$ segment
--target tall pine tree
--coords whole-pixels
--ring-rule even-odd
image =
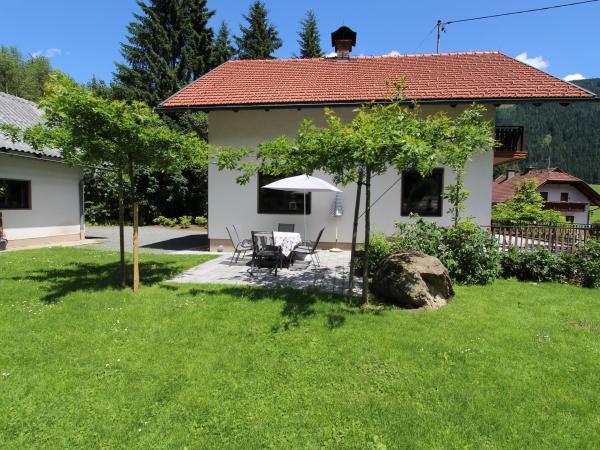
[[[235,54],[235,49],[231,43],[229,29],[224,21],[221,24],[214,42],[213,47],[213,66],[215,67],[227,61],[232,58]]]
[[[248,27],[240,25],[241,36],[235,38],[238,49],[238,55],[240,59],[269,59],[273,58],[272,53],[282,46],[282,42],[275,27],[269,23],[267,16],[268,12],[264,3],[260,0],[256,0],[250,7],[248,15],[243,15],[244,19],[248,22]]]
[[[211,68],[211,60],[213,32],[207,23],[214,13],[206,8],[206,0],[150,0],[146,2],[137,0],[142,12],[134,16],[136,20],[129,24],[127,42],[120,45],[125,62],[117,64],[115,75],[115,94],[122,98],[142,101],[154,107],[163,100],[194,79],[202,75]]]
[[[323,52],[320,43],[320,35],[315,14],[313,10],[308,10],[305,17],[301,22],[301,29],[299,33],[299,37],[298,42],[300,46],[300,58],[317,58],[323,56]]]

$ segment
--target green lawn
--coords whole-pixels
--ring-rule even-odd
[[[201,261],[198,257],[142,255],[142,281],[147,280],[138,295],[114,289],[116,254],[92,249],[49,249],[0,254],[0,448],[380,448],[593,448],[600,440],[600,292],[567,286],[500,281],[488,287],[458,287],[456,300],[447,308],[432,312],[411,312],[391,309],[345,307],[338,297],[320,294],[232,287],[181,286],[156,282]]]
[[[593,223],[600,223],[600,208],[596,207],[591,207],[593,208],[591,214],[590,222]],[[600,193],[600,184],[596,184],[598,185],[592,185],[590,186],[596,190],[596,191]]]

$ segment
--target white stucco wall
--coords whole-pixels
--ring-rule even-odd
[[[77,167],[70,167],[61,163],[0,154],[0,178],[31,180],[31,209],[23,210],[0,210],[3,214],[4,230],[8,240],[16,240],[80,234],[80,214],[79,183],[82,178],[82,169]]]
[[[241,186],[235,183],[236,173],[218,170],[215,164],[209,164],[209,196],[209,239],[227,239],[226,226],[230,224],[240,225],[245,236],[249,236],[250,230],[271,230],[279,223],[294,223],[297,231],[303,232],[303,215],[258,214],[257,178],[252,179],[247,185]],[[283,135],[294,136],[303,118],[311,118],[321,125],[323,113],[322,108],[305,108],[300,111],[293,109],[222,111],[212,111],[209,115],[209,143],[222,146],[245,146],[254,147],[261,142]],[[343,191],[344,215],[339,218],[331,217],[330,212],[335,197],[334,193],[313,193],[312,198],[312,212],[307,217],[309,228],[309,238],[313,238],[322,226],[327,227],[321,241],[334,243],[337,229],[339,242],[350,242],[356,186],[339,186]],[[471,192],[464,215],[473,217],[478,224],[489,225],[491,217],[491,204],[493,161],[493,152],[477,155],[469,165],[464,184]],[[372,207],[372,228],[389,233],[393,232],[395,222],[409,219],[401,216],[401,182],[399,182]],[[400,178],[396,171],[391,171],[372,180],[372,202]],[[434,220],[443,225],[450,225],[451,217],[447,214],[448,204],[444,199],[442,217],[428,218],[424,220]],[[352,119],[354,108],[339,108],[335,111],[345,119]],[[454,182],[455,174],[445,167],[443,180],[446,185]],[[460,106],[456,108],[445,107],[449,114],[458,114],[464,109]],[[436,109],[426,106],[422,109],[424,114],[434,113]],[[487,116],[488,120],[494,120],[494,108],[490,107]],[[314,175],[327,180],[332,180],[328,174],[318,173]],[[360,228],[359,237],[364,233]]]
[[[583,193],[573,186],[566,184],[552,184],[545,184],[538,188],[538,192],[548,192],[548,202],[561,202],[561,193],[566,191],[569,195],[569,201],[574,202],[581,202],[588,203],[585,207],[585,211],[559,211],[564,216],[574,216],[574,222],[580,224],[589,224],[589,200]]]

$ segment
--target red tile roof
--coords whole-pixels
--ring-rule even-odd
[[[600,206],[600,195],[582,180],[574,176],[564,172],[558,168],[552,168],[548,169],[531,169],[522,174],[516,174],[512,176],[502,175],[493,180],[492,203],[498,203],[507,202],[514,194],[514,187],[516,183],[528,179],[536,179],[538,183],[538,188],[547,183],[563,183],[573,185],[586,195],[592,204]]]
[[[423,101],[450,101],[542,99],[580,99],[593,98],[594,94],[498,52],[457,53],[366,57],[352,57],[346,61],[332,58],[252,60],[234,60],[226,62],[181,90],[163,102],[160,107],[218,107],[313,104],[356,103],[374,100],[386,100],[392,91],[385,83],[405,80],[408,84],[407,97]]]

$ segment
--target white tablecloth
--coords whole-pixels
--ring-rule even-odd
[[[302,241],[300,233],[290,232],[284,232],[274,231],[273,233],[274,241],[275,245],[281,247],[282,254],[286,257],[288,257],[296,246]]]

